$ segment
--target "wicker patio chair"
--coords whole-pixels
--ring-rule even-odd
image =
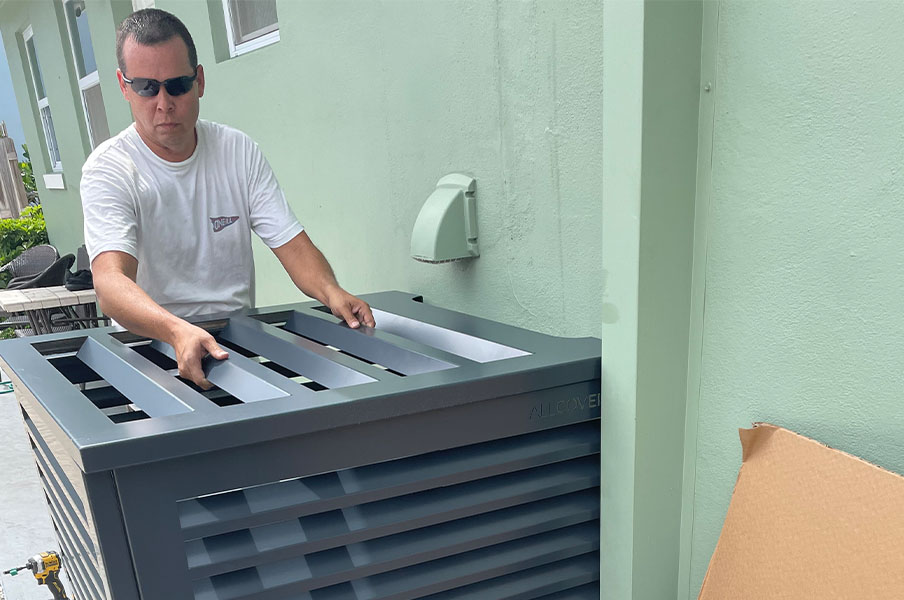
[[[18,256],[7,263],[0,267],[0,272],[8,272],[13,280],[23,277],[30,277],[42,272],[59,258],[59,254],[57,250],[54,246],[47,244],[43,244],[27,249]]]
[[[56,261],[59,257],[58,251],[53,245],[45,244],[28,248],[15,258],[0,267],[0,273],[8,272],[12,279],[9,281],[8,285],[29,279],[42,272]],[[0,311],[0,328],[11,327],[15,329],[28,326],[28,322],[24,316],[13,316],[8,313]]]
[[[75,306],[64,306],[41,310],[36,318],[43,320],[43,327],[55,333],[80,328],[98,327],[109,322],[108,318],[89,313],[83,315],[75,310]],[[30,277],[21,277],[15,284],[11,283],[7,289],[26,289],[59,286],[65,282],[69,271],[76,259],[75,255],[67,254],[57,260],[43,271]],[[2,323],[0,327],[14,327],[18,336],[34,334],[29,319],[17,319],[15,317]]]
[[[65,283],[67,274],[75,261],[75,256],[72,254],[68,254],[51,262],[51,264],[35,274],[28,276],[17,277],[10,281],[6,289],[22,289],[60,286]]]

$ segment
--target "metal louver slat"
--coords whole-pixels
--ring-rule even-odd
[[[51,520],[60,542],[60,549],[62,553],[62,562],[63,568],[67,573],[68,580],[73,584],[75,597],[79,599],[92,600],[98,600],[102,597],[94,593],[89,593],[87,585],[82,578],[82,570],[72,567],[71,562],[66,559],[67,556],[71,556],[75,554],[60,533],[53,516]]]
[[[343,363],[349,362],[333,351],[309,342],[305,339],[267,324],[245,317],[234,317],[221,334],[224,339],[253,351],[326,387],[332,389],[374,382],[380,378],[377,374],[367,375],[360,371],[376,371],[361,363],[353,367]]]
[[[87,338],[76,356],[103,377],[151,417],[184,413],[204,407],[209,402],[202,395],[185,386],[180,386],[166,373],[148,360],[112,338],[107,338],[102,342],[95,338]]]
[[[85,591],[95,597],[104,597],[103,591],[104,587],[100,581],[100,576],[93,562],[92,556],[84,547],[77,543],[65,519],[61,517],[59,506],[51,495],[46,495],[49,510],[54,526],[64,550],[63,560],[78,576],[82,582]]]
[[[218,561],[206,569],[192,569],[192,577],[210,576],[222,572],[237,571],[249,562],[257,566],[284,563],[287,567],[300,556],[306,564],[321,566],[316,574],[312,569],[311,578],[298,577],[298,584],[310,580],[310,587],[321,587],[360,575],[351,573],[370,572],[398,568],[402,563],[413,564],[436,558],[440,555],[461,552],[462,548],[488,545],[597,517],[598,492],[594,489],[586,492],[529,503],[427,526],[318,551],[310,551],[301,546],[265,551],[266,545],[252,538],[252,543],[261,550],[244,561]],[[287,537],[304,538],[304,532],[300,527],[280,523]],[[219,556],[219,548],[211,545],[208,555]],[[248,571],[247,576],[252,578],[256,575]]]
[[[599,585],[592,582],[598,581],[599,552],[593,552],[546,565],[541,569],[530,569],[424,597],[423,600],[532,600],[536,599],[551,600],[567,600],[590,599],[599,600]],[[567,591],[560,599],[558,592]],[[573,593],[592,594],[574,596]]]
[[[452,368],[456,365],[386,340],[382,336],[383,332],[378,329],[353,330],[349,328],[336,327],[328,321],[295,310],[285,325],[285,329],[324,344],[342,348],[346,353],[384,366],[405,375],[414,375]]]
[[[290,396],[290,392],[282,389],[285,384],[284,378],[279,378],[269,370],[241,355],[237,354],[224,361],[218,361],[209,357],[205,358],[204,365],[208,380],[213,384],[246,402],[254,402]],[[155,340],[150,345],[153,349],[174,360],[176,359],[174,348],[168,344]],[[297,393],[313,393],[306,389],[296,385],[289,389]]]
[[[65,495],[61,493],[61,489],[57,479],[48,471],[46,463],[41,455],[36,454],[35,458],[38,465],[45,491],[56,504],[61,517],[65,517],[65,521],[70,527],[74,539],[93,554],[95,551],[95,547],[87,531],[87,526],[84,520],[75,511]]]
[[[349,469],[338,473],[328,473],[300,480],[286,481],[179,502],[180,522],[186,539],[205,537],[238,529],[335,509],[433,488],[439,485],[445,486],[596,453],[599,447],[599,428],[593,423],[583,423],[571,428],[562,428],[500,441],[492,441],[480,446],[470,446],[440,453],[433,453]]]
[[[507,509],[499,514],[491,513],[339,548],[332,549],[295,558],[266,562],[256,568],[232,573],[224,578],[232,586],[255,588],[259,582],[259,591],[279,592],[283,597],[348,581],[352,581],[498,544],[538,534],[598,517],[592,505],[596,504],[598,497],[588,502],[586,498],[563,502],[552,501]],[[217,588],[221,577],[213,577],[214,584]],[[296,573],[294,579],[288,573]]]
[[[597,582],[596,584],[586,584],[579,587],[541,597],[539,600],[598,600],[600,597],[600,586]]]
[[[33,450],[37,458],[44,460],[48,468],[48,472],[52,473],[59,483],[65,490],[67,496],[83,518],[87,518],[84,504],[81,497],[70,479],[65,473],[60,463],[47,446],[46,442],[37,430],[32,420],[29,418],[25,420],[25,424],[28,436],[34,445]]]
[[[396,600],[411,599],[485,578],[489,575],[495,576],[528,569],[575,556],[598,549],[599,521],[587,523],[491,547],[394,572],[381,574],[365,580],[361,583],[353,582],[361,600]]]
[[[530,353],[523,350],[478,337],[459,331],[374,308],[373,313],[376,320],[380,322],[380,329],[428,346],[434,347],[469,360],[482,363],[524,356]]]
[[[310,591],[278,586],[285,572],[283,565],[269,565],[257,569],[258,579],[250,581],[234,576],[196,583],[195,596],[196,600],[245,600],[250,598],[272,600],[323,600],[355,598],[359,600],[409,600],[483,580],[537,567],[594,551],[598,548],[598,520],[443,558],[381,573]],[[354,590],[355,597],[348,594],[348,585]]]
[[[188,563],[194,577],[252,566],[261,562],[324,550],[398,532],[427,526],[591,488],[594,495],[599,484],[596,457],[589,457],[567,463],[559,463],[467,483],[443,487],[362,505],[312,515],[293,521],[284,521],[188,542],[186,548]]]

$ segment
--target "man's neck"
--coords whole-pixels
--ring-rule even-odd
[[[197,130],[197,124],[193,129],[193,135],[191,139],[191,143],[178,146],[166,146],[156,143],[150,139],[138,128],[136,123],[136,130],[142,140],[148,149],[156,155],[166,161],[171,162],[181,162],[186,160],[192,156],[197,146],[198,135]]]

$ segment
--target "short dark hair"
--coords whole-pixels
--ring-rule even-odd
[[[178,36],[183,40],[187,47],[190,65],[194,70],[198,64],[196,49],[192,37],[184,24],[174,15],[166,11],[154,8],[149,8],[136,11],[126,17],[118,27],[116,39],[116,55],[119,68],[124,74],[126,69],[123,54],[123,47],[126,40],[131,37],[138,44],[149,46],[160,44]]]

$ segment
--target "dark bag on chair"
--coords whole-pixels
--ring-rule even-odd
[[[66,289],[72,291],[85,290],[93,288],[93,279],[91,271],[86,269],[79,270],[74,273],[70,273],[67,277],[65,285]]]

